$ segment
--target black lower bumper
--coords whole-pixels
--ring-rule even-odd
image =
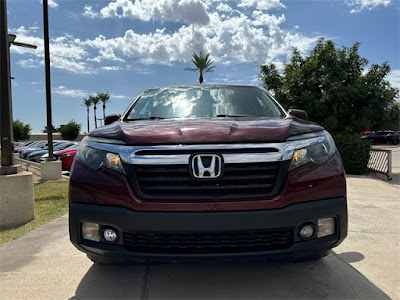
[[[123,208],[75,203],[70,203],[69,220],[70,240],[78,249],[91,255],[100,255],[106,257],[133,260],[142,262],[147,261],[180,261],[208,259],[227,259],[307,256],[313,253],[320,253],[328,250],[340,244],[346,236],[348,226],[346,197],[330,199],[290,205],[290,206],[280,209],[253,211],[205,212],[146,212],[132,211]],[[136,233],[164,235],[169,236],[178,233],[182,236],[206,233],[211,235],[225,232],[229,235],[236,232],[253,234],[261,231],[269,233],[290,232],[290,242],[287,247],[263,249],[258,247],[256,251],[246,251],[245,247],[237,251],[224,251],[222,246],[221,251],[203,252],[180,251],[175,254],[173,250],[168,252],[146,251],[138,251],[127,245],[126,234],[132,235]],[[306,223],[316,224],[318,219],[331,217],[335,218],[335,234],[320,238],[314,238],[305,241],[300,239],[298,235],[299,226]],[[112,227],[118,231],[120,238],[116,243],[96,242],[82,239],[81,232],[81,222],[88,222],[100,224],[102,229]]]

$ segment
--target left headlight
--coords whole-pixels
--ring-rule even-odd
[[[311,145],[294,151],[289,169],[289,171],[310,163],[322,164],[330,157],[335,153],[336,147],[334,142],[330,134],[326,131],[324,131],[324,135],[327,139],[325,141],[317,143]]]
[[[125,175],[125,171],[120,158],[118,154],[113,153],[98,149],[90,147],[82,143],[79,147],[76,155],[81,162],[94,169],[99,169],[97,168],[104,167],[116,171]]]

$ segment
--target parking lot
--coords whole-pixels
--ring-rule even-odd
[[[348,176],[349,221],[349,235],[342,245],[334,249],[330,255],[318,261],[297,263],[205,264],[190,264],[135,266],[105,266],[93,264],[85,255],[74,248],[69,242],[66,215],[32,232],[19,240],[0,248],[1,284],[0,299],[208,299],[212,298],[225,299],[248,299],[252,298],[275,299],[390,299],[400,299],[400,274],[398,270],[400,266],[400,230],[397,224],[400,213],[399,190],[369,177]]]

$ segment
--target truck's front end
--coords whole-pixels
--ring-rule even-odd
[[[126,259],[139,262],[227,259],[310,258],[322,257],[347,236],[347,213],[345,177],[340,157],[330,135],[318,125],[291,117],[263,89],[246,86],[209,86],[205,85],[155,89],[144,92],[128,109],[120,121],[92,132],[82,141],[70,175],[70,235],[72,243],[95,261],[105,263],[120,261]]]

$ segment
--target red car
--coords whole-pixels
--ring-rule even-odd
[[[68,170],[68,172],[71,168],[77,151],[77,148],[72,148],[74,149],[68,149],[60,151],[57,152],[55,156],[57,158],[62,161],[62,170]]]
[[[348,227],[345,173],[340,156],[330,134],[319,125],[305,120],[306,112],[298,110],[286,111],[261,87],[230,85],[192,85],[150,89],[145,91],[132,103],[123,116],[106,117],[106,124],[113,120],[118,121],[94,130],[80,144],[70,175],[69,200],[69,229],[71,242],[94,262],[106,264],[127,260],[141,263],[173,261],[273,259],[316,259],[327,255],[330,249],[340,244],[346,238]]]

